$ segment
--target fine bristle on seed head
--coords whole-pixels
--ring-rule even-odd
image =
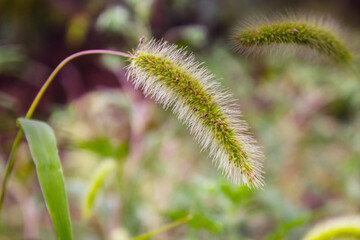
[[[240,117],[241,113],[238,107],[234,102],[230,93],[221,89],[214,77],[208,70],[195,60],[193,55],[188,53],[174,45],[161,41],[153,40],[139,44],[128,67],[128,77],[137,87],[142,89],[145,95],[149,96],[166,108],[171,108],[181,121],[187,125],[190,131],[201,145],[203,149],[208,149],[214,161],[223,171],[226,176],[234,182],[245,184],[250,187],[263,187],[262,165],[263,155],[256,142],[248,131],[247,124]]]

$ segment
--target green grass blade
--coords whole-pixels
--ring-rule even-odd
[[[174,228],[179,226],[191,220],[194,217],[191,215],[189,215],[185,217],[177,220],[176,221],[163,226],[157,229],[151,231],[140,236],[134,238],[131,240],[146,240],[158,235],[159,234]]]
[[[60,240],[73,240],[68,203],[63,174],[57,148],[54,133],[50,126],[43,122],[39,121],[20,118],[19,122],[24,132],[29,145],[32,157],[35,164],[38,177],[42,192],[57,235]]]
[[[92,216],[92,211],[95,199],[104,183],[106,178],[114,171],[116,170],[116,162],[112,159],[107,159],[102,162],[97,168],[91,179],[89,184],[85,195],[83,199],[82,208],[82,214],[84,219],[88,219]]]

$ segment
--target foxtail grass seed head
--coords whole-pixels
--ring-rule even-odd
[[[243,183],[250,187],[263,187],[262,164],[263,155],[255,141],[249,133],[246,123],[238,119],[241,113],[228,92],[222,90],[212,74],[194,59],[193,55],[187,53],[182,49],[178,49],[176,45],[172,45],[161,41],[152,40],[140,44],[133,54],[128,70],[128,77],[137,87],[142,89],[145,95],[149,96],[166,108],[170,107],[180,120],[186,124],[191,132],[204,149],[208,149],[211,156],[227,177],[237,183]]]
[[[307,233],[303,240],[320,240],[343,239],[360,239],[360,216],[345,216],[343,217],[339,217],[335,218],[322,222],[317,225]]]
[[[350,64],[353,58],[345,39],[345,33],[342,29],[336,22],[329,18],[321,18],[304,14],[294,14],[288,13],[288,14],[271,18],[259,18],[243,23],[235,32],[232,38],[233,45],[235,50],[246,55],[255,54],[259,54],[269,52],[279,52],[299,50],[300,53],[306,52],[306,54],[314,56],[318,55],[323,59],[325,58],[337,63]]]

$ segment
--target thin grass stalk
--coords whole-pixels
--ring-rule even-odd
[[[169,224],[163,226],[159,228],[146,233],[132,239],[133,240],[145,240],[155,236],[161,233],[169,230],[179,226],[191,220],[192,219],[192,215],[190,215],[183,218],[176,220],[176,221]]]

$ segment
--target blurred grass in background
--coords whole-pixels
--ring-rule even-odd
[[[239,20],[260,12],[281,11],[290,8],[329,14],[343,20],[343,24],[351,29],[352,41],[356,44],[360,39],[359,30],[360,4],[355,1],[260,1],[173,0],[76,1],[66,0],[1,0],[0,5],[0,168],[2,173],[16,130],[15,119],[24,114],[34,96],[52,69],[67,55],[84,49],[101,48],[128,51],[136,47],[139,38],[155,36],[187,47],[217,76],[224,86],[232,90],[248,122],[265,152],[266,185],[264,190],[251,190],[228,183],[210,162],[206,153],[200,153],[200,149],[186,130],[169,111],[165,111],[134,89],[126,80],[123,60],[115,57],[85,57],[76,60],[64,68],[42,101],[35,118],[49,121],[57,136],[66,180],[74,229],[75,239],[97,239],[124,240],[191,213],[195,216],[188,224],[162,234],[153,239],[227,239],[231,240],[250,239],[300,239],[312,222],[329,216],[359,213],[360,191],[360,86],[358,77],[344,70],[287,56],[272,56],[245,58],[231,52],[228,40],[231,30]],[[28,149],[25,142],[20,149],[0,222],[0,239],[56,239],[44,204]],[[81,204],[90,180],[102,162],[112,158],[117,164],[116,173],[106,178],[94,202],[92,217],[86,221],[81,214]]]

